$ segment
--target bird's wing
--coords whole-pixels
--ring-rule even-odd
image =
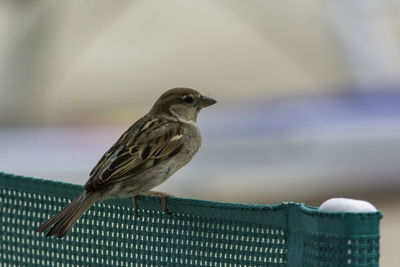
[[[126,131],[108,151],[104,155],[90,173],[90,177],[85,186],[85,190],[93,191],[105,189],[109,186],[128,178],[131,178],[145,170],[157,165],[161,162],[176,155],[183,146],[182,137],[183,129],[180,123],[161,119],[147,117],[145,116]]]

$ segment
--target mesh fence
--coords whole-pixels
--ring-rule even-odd
[[[83,190],[80,186],[0,173],[0,258],[1,266],[308,266],[379,266],[379,223],[381,216],[380,212],[355,214],[349,213],[325,213],[303,204],[293,203],[283,203],[279,205],[259,205],[220,203],[198,200],[168,198],[168,209],[174,213],[170,215],[163,214],[159,199],[155,197],[139,197],[138,201],[140,218],[136,218],[131,199],[114,199],[95,204],[82,216],[67,235],[63,239],[48,238],[42,233],[37,233],[33,230],[78,195]]]

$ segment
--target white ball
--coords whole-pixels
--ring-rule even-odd
[[[333,198],[326,201],[320,205],[319,210],[323,211],[332,212],[354,212],[352,213],[361,212],[374,212],[378,210],[370,203],[366,201],[353,199],[343,198]]]

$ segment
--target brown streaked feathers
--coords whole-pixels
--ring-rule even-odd
[[[179,122],[171,122],[167,123],[163,120],[152,119],[146,116],[137,122],[121,136],[121,137],[105,154],[93,169],[90,174],[90,178],[85,185],[85,189],[90,192],[100,190],[112,184],[118,183],[127,178],[133,176],[154,166],[161,161],[173,156],[183,145],[180,138],[175,137],[179,136],[182,130]],[[136,127],[137,124],[142,126],[137,128],[136,133],[132,133]],[[129,137],[129,141],[125,140]]]

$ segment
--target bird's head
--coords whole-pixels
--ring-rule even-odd
[[[193,89],[187,88],[174,88],[167,91],[163,94],[158,99],[153,106],[150,112],[151,113],[163,116],[171,117],[175,117],[177,120],[188,123],[192,122],[196,122],[199,111],[203,108],[207,107],[216,103],[217,102],[213,99],[203,95]]]

